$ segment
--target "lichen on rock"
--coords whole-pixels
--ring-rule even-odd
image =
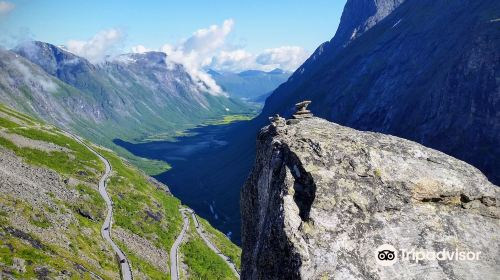
[[[258,137],[255,165],[241,193],[242,234],[243,250],[241,279],[472,279],[493,279],[500,274],[500,189],[489,182],[484,175],[475,168],[461,161],[413,142],[392,136],[355,130],[317,118],[306,118],[290,122],[276,130],[275,123],[263,128]],[[426,260],[402,259],[401,250],[415,250],[419,252],[480,252],[478,260]],[[392,266],[381,266],[376,258],[377,248],[384,244],[390,244],[400,253],[399,258]]]

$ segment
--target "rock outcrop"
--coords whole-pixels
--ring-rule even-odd
[[[275,122],[261,130],[257,143],[257,154],[254,168],[241,193],[242,235],[243,248],[242,263],[242,279],[495,279],[500,273],[500,189],[488,181],[480,171],[466,163],[440,152],[397,137],[371,132],[362,132],[317,118],[308,118],[286,123]],[[394,261],[376,259],[382,244],[392,245],[395,256]],[[470,260],[461,260],[460,255],[470,251]]]

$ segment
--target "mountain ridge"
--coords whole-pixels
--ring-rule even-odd
[[[26,42],[13,50],[1,50],[0,72],[2,75],[0,93],[0,100],[19,110],[63,127],[98,143],[114,149],[138,165],[156,174],[169,168],[166,163],[154,162],[137,158],[114,144],[112,140],[119,139],[137,142],[154,135],[173,135],[212,119],[221,119],[227,115],[252,113],[255,109],[242,101],[207,91],[192,79],[182,65],[169,62],[164,53],[154,52],[142,54],[127,54],[95,65],[84,59],[48,43],[40,42]]]
[[[291,74],[291,73],[278,68],[269,71],[253,70],[247,70],[240,72],[236,72],[218,71],[211,69],[207,71],[212,77],[230,96],[248,101],[255,102],[262,104],[265,99],[261,96],[266,96],[281,84],[287,80]]]

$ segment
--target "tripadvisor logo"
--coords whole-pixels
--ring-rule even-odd
[[[375,257],[377,264],[378,264],[382,266],[392,266],[395,262],[396,264],[398,252],[397,251],[392,245],[388,244],[384,244],[380,246],[375,250]]]
[[[457,249],[453,251],[445,249],[438,251],[414,249],[414,248],[409,250],[405,249],[398,250],[393,246],[389,244],[383,244],[374,251],[377,264],[384,266],[391,266],[398,261],[404,262],[406,261],[419,263],[421,261],[433,261],[437,260],[442,261],[475,261],[479,260],[481,252],[467,251],[461,251]]]

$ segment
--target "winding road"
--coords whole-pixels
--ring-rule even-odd
[[[111,173],[112,169],[109,161],[88,145],[82,140],[77,136],[70,133],[66,133],[78,142],[86,147],[102,161],[105,165],[105,172],[101,178],[98,185],[99,192],[102,197],[105,201],[107,206],[107,214],[103,225],[101,228],[101,234],[104,239],[110,244],[113,250],[118,257],[122,279],[125,280],[131,280],[133,279],[130,265],[128,260],[123,252],[116,244],[111,238],[112,215],[113,211],[113,204],[106,190],[106,181],[109,177]]]
[[[99,193],[105,201],[107,206],[107,214],[103,225],[101,229],[101,234],[105,241],[110,244],[113,250],[118,257],[120,265],[121,276],[123,280],[131,280],[133,279],[130,265],[128,259],[122,251],[111,238],[111,232],[113,208],[113,204],[106,190],[106,180],[110,177],[112,169],[109,161],[82,140],[77,136],[66,131],[66,134],[78,142],[83,145],[99,158],[105,164],[105,172],[101,178],[98,185]],[[184,223],[182,231],[176,239],[170,250],[171,278],[173,280],[179,280],[178,255],[178,250],[186,234],[189,224],[189,219],[186,213],[191,214],[193,220],[197,231],[199,235],[204,241],[209,248],[222,258],[231,269],[239,280],[240,276],[235,265],[230,258],[224,255],[209,239],[204,233],[193,210],[182,208],[180,211],[183,217]]]
[[[178,249],[181,243],[185,236],[185,234],[189,226],[189,220],[186,215],[184,211],[185,211],[185,209],[181,209],[180,211],[183,217],[184,223],[183,229],[182,230],[180,234],[175,241],[171,248],[170,252],[171,276],[171,280],[178,280],[179,276],[178,261]]]
[[[171,274],[171,280],[178,280],[179,276],[178,261],[178,249],[184,238],[187,230],[189,226],[189,219],[185,212],[190,213],[195,224],[196,229],[199,235],[210,249],[215,252],[218,256],[222,258],[231,269],[237,278],[239,279],[240,277],[235,265],[231,260],[231,259],[220,252],[217,248],[206,236],[203,231],[193,210],[183,208],[179,210],[183,216],[184,224],[183,228],[180,234],[175,241],[172,247],[170,252]]]
[[[230,258],[226,256],[214,245],[204,233],[200,224],[194,212],[195,211],[191,211],[192,218],[195,224],[196,229],[198,233],[210,249],[222,258],[231,269],[235,275],[238,279],[240,278],[240,274],[237,270],[235,265]]]

